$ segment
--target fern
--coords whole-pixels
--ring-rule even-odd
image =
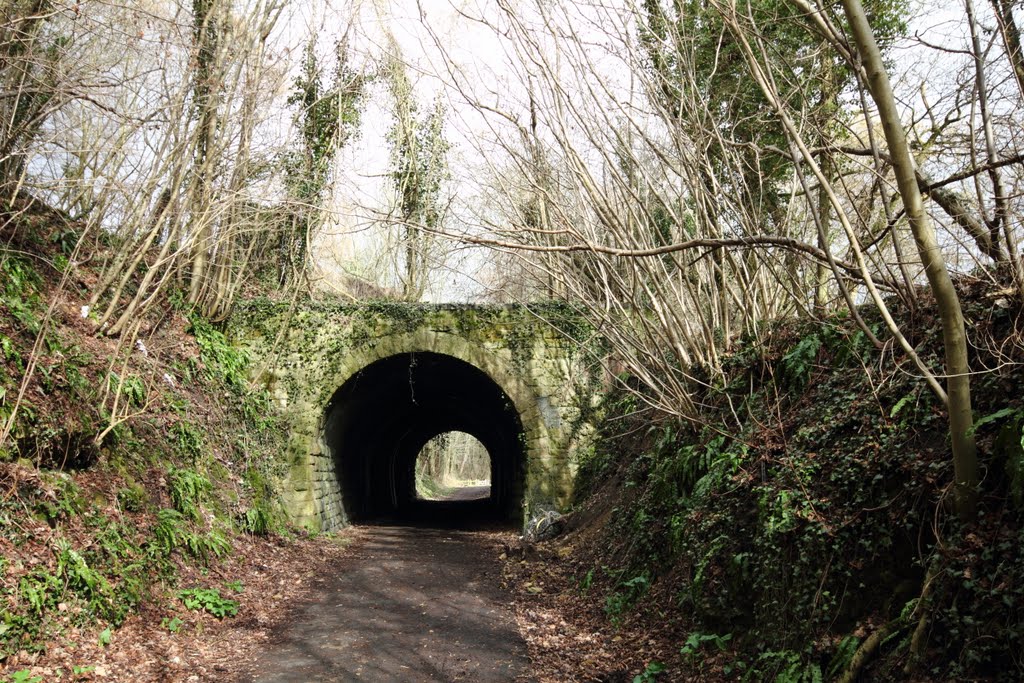
[[[171,427],[172,436],[174,436],[176,445],[179,451],[186,455],[190,456],[193,460],[199,457],[202,453],[204,445],[204,438],[202,432],[195,426],[191,423],[184,420],[180,420]]]
[[[231,551],[231,545],[219,531],[213,530],[204,535],[192,533],[184,535],[185,547],[189,554],[206,562],[213,556],[219,558]]]
[[[55,551],[57,558],[57,576],[63,578],[67,588],[87,602],[92,610],[103,618],[118,622],[123,615],[114,603],[112,587],[109,582],[101,573],[90,567],[82,555],[72,548],[66,539],[58,539]]]
[[[258,536],[266,536],[271,532],[273,525],[273,518],[268,506],[261,502],[246,510],[240,517],[240,524],[243,530],[251,534]]]
[[[209,560],[211,556],[219,558],[231,551],[231,545],[220,531],[214,530],[204,534],[188,528],[186,519],[178,510],[164,509],[157,512],[158,522],[153,531],[154,542],[151,548],[156,555],[165,557],[179,550],[205,562]]]
[[[113,389],[119,389],[120,394],[124,399],[128,405],[139,407],[144,405],[146,397],[146,388],[144,382],[138,375],[132,374],[126,376],[122,378],[115,371],[110,371],[108,381],[109,386]]]
[[[816,334],[811,334],[801,339],[782,359],[781,368],[787,385],[792,389],[800,389],[807,385],[811,370],[822,344],[820,337]]]
[[[40,616],[48,607],[56,604],[58,596],[62,593],[62,588],[58,577],[41,568],[37,568],[21,578],[19,582],[19,593],[23,600],[28,604],[31,611]]]
[[[192,469],[175,467],[171,465],[168,470],[170,494],[175,509],[194,520],[200,520],[200,508],[208,492],[212,490],[212,484],[207,478]]]
[[[169,556],[181,543],[182,532],[181,525],[184,517],[177,510],[169,509],[163,509],[157,512],[158,521],[153,530],[153,543],[150,547],[160,555]]]
[[[902,397],[892,408],[889,415],[890,419],[895,418],[903,409],[905,407],[913,401],[915,397],[915,393],[909,393]]]
[[[999,426],[993,445],[993,452],[1004,459],[1010,497],[1018,507],[1024,507],[1024,408],[1007,407],[980,418],[972,426],[972,433],[988,425]]]

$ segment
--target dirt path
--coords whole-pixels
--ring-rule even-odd
[[[490,486],[465,486],[452,489],[445,498],[447,501],[469,501],[487,499],[490,495]]]
[[[364,539],[351,547],[312,603],[299,607],[290,621],[274,633],[266,649],[239,680],[254,683],[324,681],[416,682],[423,681],[472,681],[481,683],[527,679],[526,647],[508,607],[509,595],[500,589],[499,542],[506,537],[498,533],[396,527],[367,528]]]

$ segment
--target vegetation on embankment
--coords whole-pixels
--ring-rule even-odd
[[[283,436],[272,419],[266,394],[248,389],[245,355],[228,344],[223,334],[172,296],[154,308],[162,312],[137,321],[130,336],[107,338],[83,305],[96,274],[88,264],[67,261],[77,241],[76,225],[36,203],[4,216],[0,262],[0,421],[6,438],[0,442],[0,671],[21,672],[47,661],[65,665],[49,667],[50,676],[73,679],[96,662],[80,661],[74,653],[91,643],[106,646],[129,617],[141,611],[171,632],[187,630],[203,611],[220,618],[233,616],[246,600],[241,582],[217,583],[208,573],[254,539],[285,531],[271,488]],[[102,244],[91,257],[100,260],[111,252]]]
[[[700,428],[659,417],[628,391],[607,403],[599,448],[585,463],[579,477],[578,531],[564,540],[570,568],[558,571],[575,582],[563,591],[586,593],[592,618],[601,612],[607,630],[636,645],[658,637],[667,680],[728,679],[794,681],[838,680],[860,673],[862,680],[903,679],[913,650],[922,656],[913,673],[919,679],[1019,679],[1024,671],[1024,525],[1024,343],[1020,335],[1020,303],[976,284],[960,283],[971,327],[978,443],[983,475],[978,523],[964,530],[950,506],[949,492],[953,476],[944,411],[907,361],[886,347],[879,353],[847,319],[777,326],[762,344],[742,343],[727,360],[723,380],[711,379],[697,399],[705,420]],[[942,353],[933,310],[901,311],[916,333],[913,343],[929,358]],[[651,662],[633,661],[633,674]]]

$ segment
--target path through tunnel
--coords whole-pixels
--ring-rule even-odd
[[[524,430],[515,406],[498,384],[482,370],[456,357],[430,352],[397,354],[372,363],[355,374],[336,391],[325,412],[324,437],[336,469],[346,515],[353,522],[387,521],[469,527],[499,523],[518,526],[521,522],[526,460]],[[415,473],[417,458],[425,444],[437,435],[454,431],[466,432],[482,442],[490,458],[490,496],[480,501],[430,501],[417,498]]]

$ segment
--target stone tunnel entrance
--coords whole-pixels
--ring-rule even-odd
[[[335,468],[346,518],[354,522],[390,519],[399,521],[521,524],[526,471],[526,441],[522,422],[511,400],[494,380],[475,366],[457,358],[434,352],[399,353],[376,361],[354,374],[337,390],[327,406],[324,418],[324,441]],[[490,458],[490,496],[480,501],[428,501],[416,496],[416,460],[425,444],[438,435],[455,431],[469,433],[483,444]]]
[[[577,462],[594,447],[592,418],[605,384],[592,329],[558,303],[523,306],[428,305],[388,303],[346,304],[327,301],[296,305],[258,300],[237,306],[229,322],[230,337],[252,357],[254,376],[266,389],[289,437],[275,484],[282,507],[295,525],[327,532],[357,521],[388,517],[409,521],[416,514],[415,461],[424,444],[438,433],[465,431],[482,442],[490,468],[491,495],[474,507],[460,507],[460,516],[520,525],[536,514],[565,509],[570,503]]]

